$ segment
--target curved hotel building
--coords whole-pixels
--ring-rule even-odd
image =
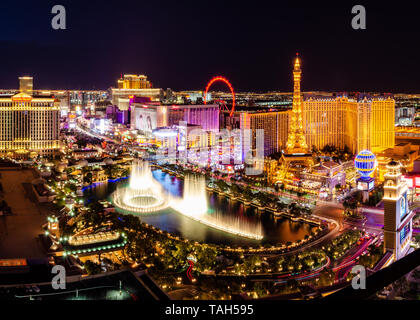
[[[43,156],[55,154],[59,148],[59,132],[60,118],[59,101],[52,96],[34,96],[32,90],[32,77],[20,77],[20,89],[18,93],[10,96],[0,96],[0,154],[16,157],[23,157],[39,155]]]

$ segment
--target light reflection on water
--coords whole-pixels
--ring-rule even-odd
[[[219,230],[214,229],[191,219],[181,214],[170,208],[164,210],[157,214],[144,216],[140,216],[141,220],[158,228],[169,232],[173,234],[177,234],[184,238],[199,241],[204,241],[210,243],[221,243],[231,245],[235,244],[240,245],[256,245],[268,243],[273,244],[291,242],[304,238],[305,234],[310,234],[312,228],[310,225],[291,221],[287,219],[279,219],[275,220],[268,214],[258,214],[254,208],[250,207],[245,207],[242,203],[235,201],[231,201],[214,193],[208,194],[209,213],[216,212],[222,212],[226,215],[230,215],[240,217],[244,221],[255,222],[260,220],[264,231],[264,239],[259,241],[236,236]],[[183,187],[183,181],[160,170],[154,170],[153,175],[171,195],[178,197],[182,197]],[[84,193],[88,201],[95,199],[109,199],[109,195],[114,191],[119,183],[126,184],[128,180],[122,180],[118,182],[110,182],[98,185],[96,187],[86,189]]]

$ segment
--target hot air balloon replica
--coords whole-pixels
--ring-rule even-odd
[[[361,176],[357,179],[357,189],[363,191],[363,201],[367,201],[369,198],[369,193],[374,187],[374,181],[373,174],[377,165],[377,161],[375,155],[371,151],[367,150],[363,150],[359,152],[355,158],[354,163],[356,169]]]

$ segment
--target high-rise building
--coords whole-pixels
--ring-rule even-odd
[[[191,125],[199,125],[203,130],[210,131],[219,130],[219,106],[214,104],[202,105],[161,105],[155,102],[133,102],[131,106],[131,128],[139,130],[145,133],[151,134],[154,129],[162,127],[166,127],[176,125],[183,121]]]
[[[31,95],[33,90],[33,77],[25,76],[21,76],[23,77],[19,77],[19,84],[20,92],[22,92]]]
[[[372,133],[371,150],[374,152],[378,152],[388,148],[393,148],[395,144],[395,100],[389,97],[387,98],[375,98],[371,99],[372,111],[372,118],[371,122],[372,128]]]
[[[32,94],[32,78],[23,76],[20,80],[21,87],[19,93],[9,96],[4,96],[0,97],[0,153],[16,157],[23,157],[39,155],[53,155],[59,150],[59,136],[60,114],[59,101],[52,96],[38,96]]]
[[[379,152],[383,150],[394,146],[394,128],[395,102],[392,98],[377,97],[373,98],[363,97],[363,99],[350,99],[347,97],[310,97],[303,102],[304,125],[306,140],[310,148],[322,149],[325,145],[331,145],[342,149],[346,146],[355,154],[362,150],[371,150],[374,152]]]
[[[112,104],[117,106],[121,110],[128,110],[132,101],[133,101],[134,97],[148,97],[153,101],[160,102],[164,100],[165,94],[164,90],[161,88],[152,88],[152,84],[148,81],[146,76],[142,75],[123,75],[125,76],[117,80],[117,88],[110,88],[111,94]]]
[[[240,127],[243,138],[245,134],[244,130],[250,130],[251,139],[247,150],[243,149],[243,153],[245,156],[250,149],[254,153],[255,153],[257,141],[257,129],[263,130],[263,136],[264,156],[268,156],[276,152],[280,152],[285,148],[287,143],[289,118],[291,118],[291,111],[256,111],[254,112],[240,112]],[[243,145],[245,148],[246,144]]]
[[[152,88],[152,86],[151,82],[147,80],[147,76],[143,75],[142,75],[125,74],[122,78],[118,79],[117,83],[119,89],[145,89]]]
[[[412,232],[412,220],[414,213],[409,210],[407,193],[408,189],[406,181],[401,178],[400,164],[395,161],[390,161],[387,166],[387,171],[384,177],[385,178],[384,187],[384,195],[383,199],[384,205],[384,250],[389,251],[393,253],[393,260],[398,260],[406,254],[410,247]]]

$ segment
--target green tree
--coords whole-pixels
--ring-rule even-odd
[[[101,268],[100,264],[98,264],[90,260],[88,260],[84,263],[84,267],[88,275],[92,275],[97,274],[101,272]]]
[[[84,182],[88,184],[91,184],[92,182],[92,174],[91,172],[87,172],[83,179]]]
[[[92,201],[88,206],[88,207],[91,212],[98,213],[102,213],[104,210],[104,206],[98,201]]]

